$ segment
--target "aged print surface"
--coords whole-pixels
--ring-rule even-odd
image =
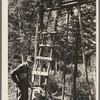
[[[97,72],[96,67],[97,69],[96,62],[96,37],[97,33],[96,28],[96,0],[8,0],[8,100],[96,100],[96,78]]]

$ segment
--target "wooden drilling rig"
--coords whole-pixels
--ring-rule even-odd
[[[32,77],[33,77],[33,87],[31,87],[31,91],[32,89],[30,100],[32,100],[32,95],[35,89],[37,88],[41,88],[45,91],[47,92],[48,86],[49,75],[52,70],[57,69],[54,67],[57,67],[56,64],[57,59],[56,58],[54,55],[55,41],[56,35],[58,34],[57,29],[57,23],[59,15],[60,10],[62,9],[66,9],[67,11],[67,12],[66,35],[68,37],[69,26],[69,22],[70,16],[72,13],[70,12],[74,6],[77,6],[78,8],[78,25],[79,23],[78,31],[80,32],[78,32],[81,36],[81,43],[83,40],[83,35],[81,19],[81,14],[80,12],[82,3],[83,4],[92,2],[92,0],[58,0],[54,0],[56,1],[56,5],[53,5],[53,0],[48,0],[47,4],[45,5],[46,0],[38,0],[37,4],[38,12],[37,18],[38,20],[36,24],[36,28],[35,45],[35,63],[34,65]],[[76,89],[76,84],[77,66],[77,58],[76,56],[74,69],[73,82],[73,96],[71,100],[77,100]],[[63,79],[62,92],[62,96],[60,100],[65,100],[64,98],[65,92],[64,94],[65,88],[65,68],[67,63],[66,59],[66,55],[65,57],[64,65],[63,77],[62,75]],[[85,67],[86,65],[85,58],[84,47],[82,47],[82,51],[83,63]],[[67,47],[68,43],[66,38],[66,43],[65,56],[67,53],[68,51]],[[46,22],[44,26],[44,18],[45,12],[47,15]],[[40,43],[37,42],[39,36],[40,34],[42,38]],[[53,27],[50,31],[49,26],[52,22],[53,23]],[[54,11],[55,11],[55,15],[54,15],[53,19],[51,19],[52,13]],[[92,100],[90,91],[89,90],[90,95],[89,93],[90,97],[89,100]],[[77,57],[78,50],[76,50],[75,54]],[[54,64],[52,67],[52,62],[54,62]],[[40,97],[38,100],[42,100]]]

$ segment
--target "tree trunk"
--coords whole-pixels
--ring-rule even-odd
[[[62,75],[63,80],[62,91],[62,100],[64,100],[64,96],[65,88],[65,76],[66,68],[67,60],[66,62],[68,49],[67,46],[68,48],[68,36],[69,24],[69,10],[68,10],[67,23],[67,30],[65,31],[66,33],[66,38],[65,51],[65,58],[64,63],[63,76]]]
[[[37,56],[38,48],[37,49],[38,41],[38,27],[39,27],[37,23],[36,27],[36,31],[35,40],[35,46],[34,44],[35,48],[34,57],[36,57]]]
[[[17,7],[17,18],[19,26],[19,31],[20,37],[22,34],[22,24],[20,16],[20,8],[18,6],[19,3],[18,0],[16,1]],[[26,62],[25,61],[23,53],[22,52],[21,57],[22,63]]]
[[[86,75],[86,79],[89,91],[89,100],[92,100],[92,97],[89,83],[88,76],[87,68],[86,63],[85,54],[84,45],[82,45],[83,58],[83,64],[85,68]],[[84,37],[83,39],[83,33],[81,19],[81,15],[80,8],[81,8],[79,4],[78,7],[79,17],[78,15],[79,19],[80,29],[81,39],[82,44],[84,40],[83,41]]]

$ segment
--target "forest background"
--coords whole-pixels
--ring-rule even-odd
[[[68,36],[66,36],[66,32],[67,28],[66,20],[67,10],[65,9],[60,10],[59,13],[58,20],[58,24],[56,25],[58,34],[56,36],[55,40],[55,44],[56,46],[54,50],[54,54],[57,60],[57,64],[59,67],[59,69],[56,74],[52,72],[49,79],[49,85],[53,94],[56,91],[61,88],[62,84],[62,75],[64,68],[64,64],[65,56],[67,61],[66,68],[66,75],[65,80],[66,78],[65,87],[65,94],[68,95],[72,95],[73,93],[73,85],[74,75],[73,77],[74,69],[74,63],[76,58],[75,51],[78,51],[77,58],[78,58],[77,73],[76,86],[77,90],[77,94],[79,94],[87,97],[90,93],[93,99],[94,100],[95,100],[96,94],[96,33],[96,2],[97,1],[93,0],[92,1],[91,3],[83,4],[81,7],[82,31],[83,29],[83,41],[81,41],[81,36],[78,32],[79,29],[78,18],[77,6],[71,9],[70,10],[70,16]],[[35,49],[34,42],[35,44],[36,27],[38,11],[38,4],[37,0],[8,0],[8,72],[8,87],[9,100],[15,100],[15,93],[16,95],[15,87],[10,75],[10,72],[15,68],[21,63],[23,58],[24,62],[26,60],[26,56],[30,54],[34,55]],[[82,59],[82,47],[84,47],[86,60],[86,66],[84,67]],[[52,7],[58,4],[57,0],[52,0]],[[54,28],[53,23],[50,23],[49,28],[49,30]],[[41,34],[39,34],[38,43],[38,44],[41,43]],[[48,1],[48,2],[45,2],[45,7],[50,6],[49,4],[49,0]],[[65,54],[66,48],[66,39],[68,40],[67,43],[67,53]],[[43,27],[45,27],[46,19],[42,20],[44,23]],[[51,15],[51,19],[55,18]],[[52,14],[54,13],[55,14],[57,12],[52,12]],[[45,19],[48,16],[46,15],[45,15]],[[59,95],[62,95],[60,94],[61,90],[60,89]],[[78,48],[77,46],[78,43]]]

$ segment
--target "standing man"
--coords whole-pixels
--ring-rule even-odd
[[[30,56],[29,57],[28,55],[27,60],[26,62],[21,64],[15,69],[11,72],[11,76],[13,80],[16,84],[20,91],[18,94],[18,100],[28,100],[28,87],[32,84],[31,81],[31,77],[32,67],[34,66],[32,66],[34,63],[34,57]]]

